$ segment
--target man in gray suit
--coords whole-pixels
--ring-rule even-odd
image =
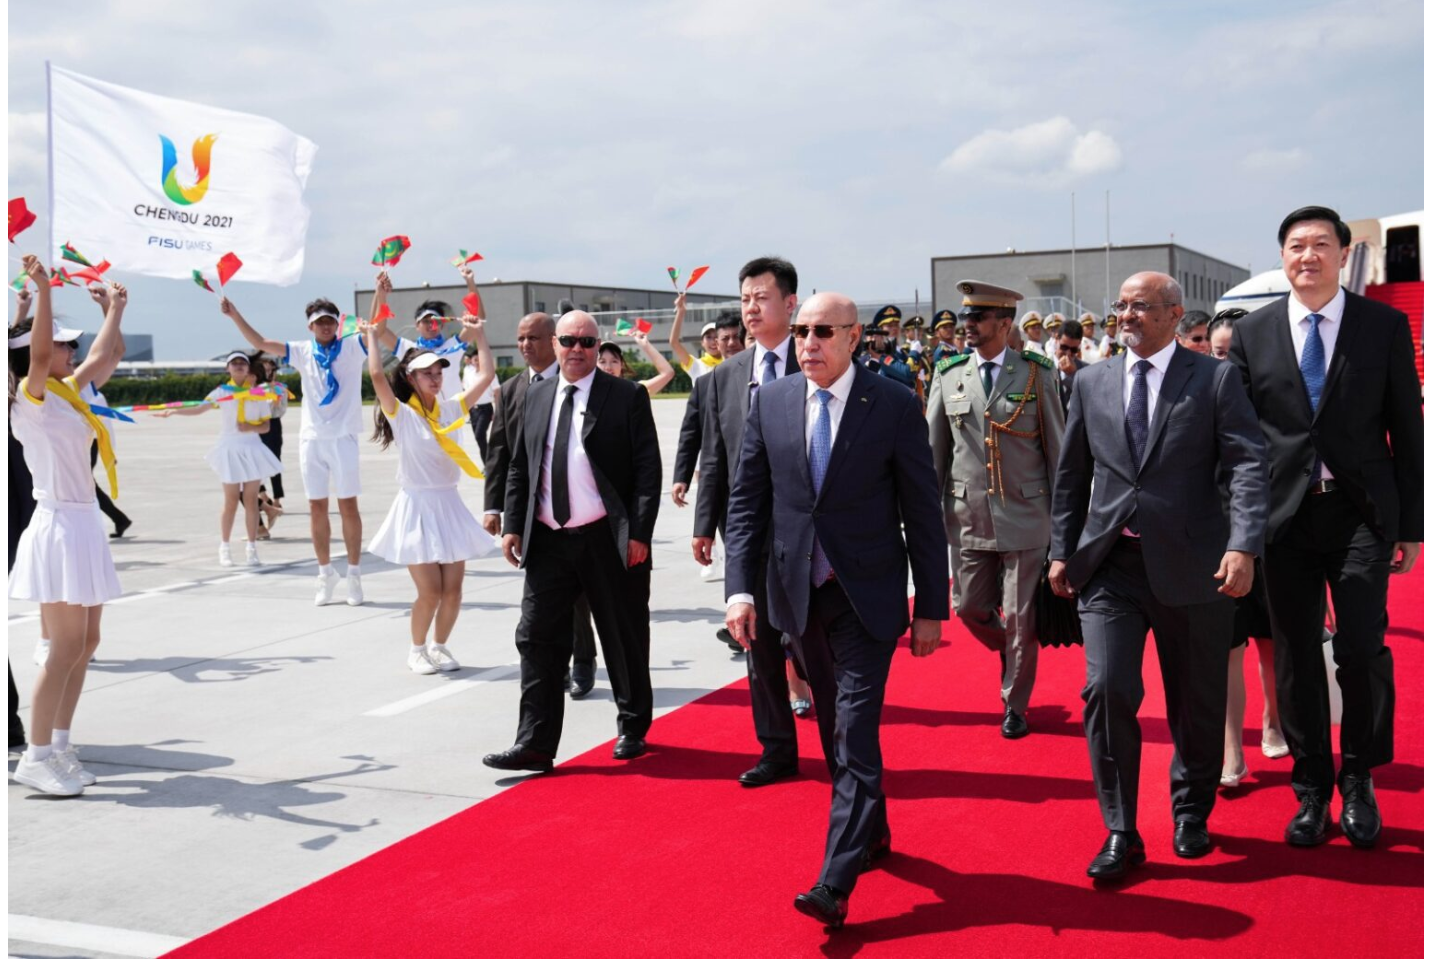
[[[790,330],[796,307],[798,277],[794,265],[780,258],[762,257],[748,262],[740,272],[742,315],[752,346],[719,365],[707,378],[700,467],[702,482],[698,489],[692,544],[695,561],[710,566],[715,533],[725,524],[727,505],[735,479],[753,395],[758,387],[801,370]],[[745,645],[755,733],[763,751],[757,763],[737,778],[747,788],[763,787],[798,773],[797,735],[787,687],[786,658],[781,631],[770,622],[763,569],[768,559],[767,546],[759,546],[759,572],[754,580],[757,629]]]
[[[1029,732],[1026,715],[1034,684],[1039,647],[1035,623],[1034,601],[1049,546],[1051,493],[1065,420],[1051,361],[1040,349],[1010,352],[1004,344],[1021,293],[974,280],[956,284],[964,299],[959,315],[975,353],[945,358],[936,367],[926,407],[930,441],[944,498],[944,519],[954,573],[953,598],[956,615],[978,642],[1001,656],[1001,695],[1005,708],[1000,734],[1016,740]]]
[[[1109,836],[1086,872],[1091,878],[1116,878],[1146,859],[1136,820],[1142,733],[1136,716],[1142,699],[1142,660],[1146,633],[1152,628],[1157,646],[1174,749],[1170,775],[1176,856],[1198,858],[1212,849],[1206,823],[1213,807],[1221,769],[1228,647],[1235,599],[1251,588],[1254,558],[1262,551],[1268,511],[1268,472],[1261,429],[1235,368],[1178,346],[1173,337],[1182,309],[1182,288],[1168,275],[1145,271],[1126,280],[1114,305],[1125,355],[1091,367],[1075,378],[1055,484],[1050,583],[1059,595],[1079,598],[1087,665],[1084,720],[1096,790]]]

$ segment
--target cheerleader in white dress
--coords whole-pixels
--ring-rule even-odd
[[[384,447],[397,443],[399,493],[367,550],[391,563],[406,565],[419,593],[411,611],[411,644],[407,658],[409,669],[420,674],[458,670],[459,664],[446,645],[460,610],[465,561],[497,553],[500,543],[483,529],[459,495],[458,484],[464,475],[481,479],[481,472],[458,443],[458,432],[466,422],[466,413],[494,377],[495,367],[481,320],[467,314],[461,321],[479,348],[479,377],[457,398],[442,398],[444,370],[450,362],[430,351],[414,347],[403,354],[389,379],[384,373],[380,357],[378,328],[364,323],[369,368],[377,401],[374,438]],[[380,276],[370,316],[376,316],[392,284]],[[430,626],[434,643],[426,644]]]
[[[33,478],[36,509],[19,542],[9,581],[10,598],[38,602],[51,645],[49,655],[37,678],[31,711],[30,742],[12,777],[18,782],[50,795],[76,795],[95,780],[80,764],[69,734],[89,660],[98,644],[103,604],[121,593],[95,491],[89,457],[91,445],[98,440],[112,498],[119,495],[114,459],[106,431],[79,392],[91,382],[106,379],[119,361],[115,349],[128,292],[119,284],[112,285],[105,319],[84,363],[75,369],[78,331],[55,331],[48,274],[36,256],[25,255],[24,271],[37,286],[35,317],[29,341],[29,363],[23,379],[12,385],[9,401],[12,430],[24,449],[24,458]],[[19,340],[12,333],[11,348],[20,347]]]
[[[282,470],[282,464],[262,442],[259,436],[268,431],[274,402],[250,394],[262,394],[252,373],[248,355],[241,351],[233,351],[226,358],[229,379],[205,396],[208,404],[185,408],[174,408],[155,412],[156,417],[193,416],[217,409],[220,413],[220,432],[216,443],[205,458],[221,481],[223,496],[220,518],[219,564],[225,567],[233,566],[230,539],[240,499],[245,509],[246,565],[257,566],[261,563],[256,548],[259,519],[258,493],[263,481]]]

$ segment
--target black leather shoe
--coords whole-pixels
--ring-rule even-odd
[[[1136,831],[1111,831],[1108,836],[1104,845],[1087,868],[1086,873],[1089,877],[1097,879],[1112,879],[1121,877],[1127,873],[1128,869],[1142,865],[1146,860],[1144,843]]]
[[[1021,738],[1029,734],[1029,729],[1025,718],[1011,708],[1007,708],[1001,728],[1001,735],[1007,739],[1016,739]]]
[[[1196,818],[1186,818],[1176,822],[1173,840],[1173,850],[1177,857],[1188,859],[1200,858],[1211,852],[1211,842],[1205,820]]]
[[[802,913],[821,922],[829,928],[839,928],[843,926],[848,910],[848,898],[836,889],[823,884],[817,884],[808,892],[797,895],[794,902],[795,908]]]
[[[729,630],[723,627],[719,629],[716,633],[717,638],[728,646],[733,654],[744,654],[745,649],[734,637]]]
[[[891,846],[892,838],[888,828],[882,836],[872,840],[867,846],[863,854],[860,871],[864,873],[869,871],[874,867],[874,863],[889,856],[892,850]]]
[[[762,759],[754,767],[743,773],[738,777],[738,781],[745,787],[762,787],[784,778],[793,777],[799,773],[798,767],[795,763],[784,764]]]
[[[575,700],[580,700],[590,693],[594,686],[595,676],[595,664],[574,663],[569,674],[570,681],[568,691],[571,698]]]
[[[612,757],[619,760],[628,760],[637,758],[647,753],[648,749],[647,742],[642,738],[637,736],[623,735],[616,740]]]
[[[127,517],[123,517],[120,521],[116,523],[114,532],[110,535],[111,539],[118,539],[124,537],[125,533],[132,525],[132,520]]]
[[[1340,820],[1342,831],[1353,845],[1360,848],[1373,848],[1377,842],[1382,826],[1379,812],[1375,798],[1370,774],[1349,774],[1339,778],[1339,790],[1343,798],[1343,804]]]
[[[553,760],[552,756],[517,745],[503,752],[486,755],[482,760],[483,764],[489,767],[503,770],[549,772],[553,770]]]
[[[1324,800],[1316,792],[1310,792],[1300,799],[1300,808],[1285,830],[1285,839],[1289,845],[1301,847],[1312,847],[1324,843],[1330,823],[1329,802]]]

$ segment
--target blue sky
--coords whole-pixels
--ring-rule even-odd
[[[231,293],[265,334],[299,336],[304,302],[322,293],[346,305],[355,286],[371,283],[368,259],[381,236],[408,233],[415,248],[394,275],[399,286],[451,279],[445,260],[459,246],[483,252],[477,276],[662,287],[665,265],[712,264],[709,291],[734,290],[738,266],[754,254],[778,252],[797,263],[803,285],[873,300],[928,294],[931,256],[1068,246],[1070,191],[1076,192],[1080,245],[1103,244],[1104,190],[1111,190],[1114,243],[1178,242],[1258,271],[1276,265],[1276,222],[1302,203],[1330,203],[1352,219],[1423,207],[1423,5],[1406,0],[1055,4],[935,2],[832,3],[746,0],[624,3],[270,2],[213,5],[171,0],[54,4],[14,0],[8,5],[10,196],[25,195],[43,213],[46,190],[43,62],[160,94],[271,116],[320,145],[307,197],[313,213],[303,281],[285,289],[235,282]],[[186,282],[124,276],[133,293],[128,328],[154,334],[160,358],[207,356],[228,348],[235,336],[209,297]],[[61,310],[86,312],[81,293],[66,290]],[[44,239],[44,219],[21,240]]]

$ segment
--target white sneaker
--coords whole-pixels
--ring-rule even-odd
[[[96,777],[90,772],[84,769],[79,761],[76,746],[70,745],[65,750],[54,753],[54,757],[59,758],[66,774],[76,779],[84,786],[89,786],[96,783]]]
[[[314,602],[316,606],[323,606],[331,603],[338,580],[337,572],[330,569],[330,573],[326,575],[320,573],[317,577],[317,590]]]
[[[36,664],[42,667],[46,666],[50,651],[50,640],[42,638],[37,641],[33,657]]]
[[[350,606],[361,606],[364,602],[364,597],[360,575],[356,573],[349,573],[347,577],[347,596],[346,603]]]
[[[249,542],[246,548],[246,557],[245,562],[247,566],[256,567],[261,565],[261,564],[255,543]]]
[[[232,567],[233,563],[230,546],[228,542],[221,542],[219,549],[219,563],[221,567]]]
[[[13,776],[15,781],[46,794],[62,796],[71,796],[81,794],[84,786],[78,778],[69,774],[58,753],[53,753],[43,761],[32,761],[27,750],[20,758]]]
[[[417,674],[427,675],[436,673],[439,669],[429,657],[426,649],[422,646],[410,646],[411,650],[407,658],[407,665],[410,670]]]
[[[429,659],[438,670],[446,672],[457,671],[461,667],[459,663],[449,651],[447,645],[434,643],[427,646],[427,652]]]

